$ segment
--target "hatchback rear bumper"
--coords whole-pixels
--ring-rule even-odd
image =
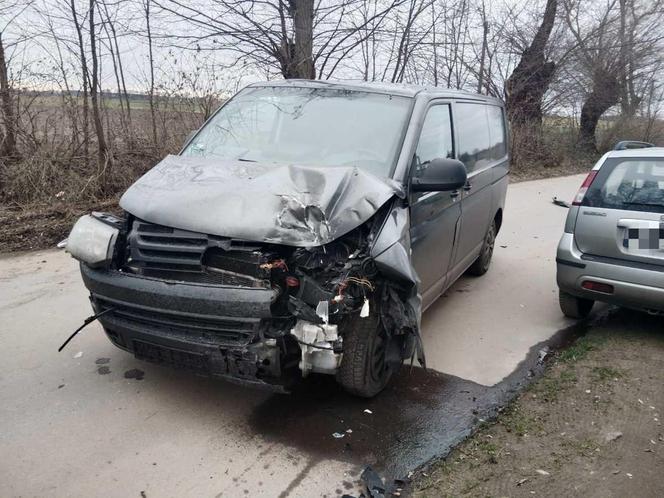
[[[632,264],[627,261],[623,262],[606,258],[596,258],[582,254],[577,248],[572,233],[564,233],[558,247],[556,260],[557,264],[557,282],[560,289],[575,296],[646,311],[664,311],[664,266],[660,269],[657,267],[649,268],[645,265]],[[613,286],[614,292],[610,294],[586,289],[582,287],[582,283],[587,280],[607,284]]]
[[[108,310],[99,320],[110,340],[118,347],[134,354],[137,358],[193,371],[199,374],[221,377],[280,390],[280,350],[275,339],[264,339],[259,331],[271,321],[270,307],[277,294],[271,289],[238,288],[185,283],[172,283],[133,275],[113,270],[93,269],[82,263],[81,272],[96,313]]]

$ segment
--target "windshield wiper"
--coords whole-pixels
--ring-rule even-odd
[[[637,202],[625,201],[622,203],[627,205],[646,206],[657,207],[661,208],[664,207],[664,204],[658,203],[651,203]]]

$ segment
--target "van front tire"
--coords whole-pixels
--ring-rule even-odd
[[[387,360],[387,355],[392,340],[384,329],[377,313],[373,313],[364,319],[357,316],[350,318],[346,325],[343,335],[343,356],[337,375],[337,380],[346,391],[353,395],[366,398],[370,398],[376,395],[384,389],[400,366]]]
[[[559,289],[559,302],[561,310],[565,316],[575,319],[582,319],[587,317],[590,313],[594,304],[593,300],[576,297],[564,291]]]

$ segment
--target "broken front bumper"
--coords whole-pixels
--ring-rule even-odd
[[[116,345],[142,359],[194,371],[200,374],[223,377],[236,381],[264,386],[280,390],[281,364],[280,349],[276,339],[264,338],[262,332],[272,320],[270,307],[277,296],[273,289],[231,287],[180,282],[176,283],[133,275],[114,270],[93,269],[81,263],[81,271],[84,282],[91,294],[91,301],[96,313],[111,309],[99,319],[111,341]]]

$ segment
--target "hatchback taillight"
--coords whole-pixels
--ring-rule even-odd
[[[599,170],[593,170],[589,172],[589,173],[577,193],[571,205],[580,206],[588,190],[595,178]]]

